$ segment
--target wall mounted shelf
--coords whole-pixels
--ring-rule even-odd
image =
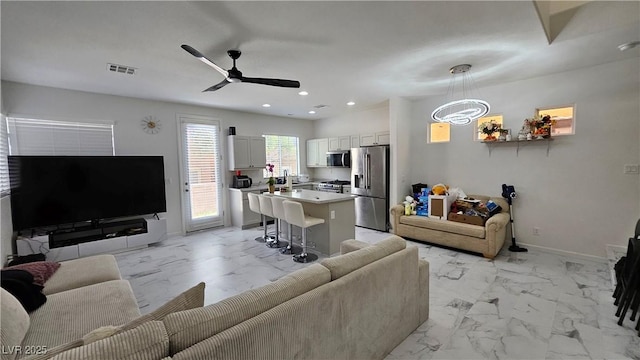
[[[521,146],[541,144],[546,144],[547,148],[546,155],[549,156],[550,144],[552,140],[553,142],[553,138],[545,138],[541,139],[523,140],[501,141],[482,141],[482,143],[487,144],[489,150],[489,154],[491,157],[491,153],[494,146],[499,146],[516,145],[516,154],[518,155]]]

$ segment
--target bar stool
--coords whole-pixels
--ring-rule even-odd
[[[302,253],[300,254],[293,255],[294,262],[307,263],[318,259],[317,255],[307,253],[307,233],[306,235],[307,228],[324,223],[324,219],[309,216],[305,214],[301,203],[298,202],[285,200],[283,203],[285,210],[285,220],[291,224],[300,227],[302,230]]]
[[[284,198],[273,196],[271,198],[273,210],[273,213],[276,219],[277,228],[281,228],[281,224],[280,220],[286,220],[286,216],[283,203],[285,200]],[[297,245],[294,249],[293,243],[292,230],[292,224],[288,224],[289,243],[280,241],[284,244],[288,244],[287,246],[280,249],[280,252],[284,254],[293,254],[300,253],[301,249]]]
[[[266,242],[269,238],[267,235],[267,226],[266,219],[265,215],[261,212],[260,208],[259,195],[254,193],[248,193],[247,195],[248,197],[250,210],[261,215],[261,220],[264,226],[265,232],[264,236],[260,236],[253,239],[260,242]]]
[[[258,195],[259,202],[260,208],[260,212],[266,217],[270,217],[275,219],[273,211],[272,200],[271,196],[262,195]],[[267,235],[268,229],[268,225],[266,221],[264,223],[264,231],[266,242],[267,247],[283,247],[287,245],[280,245],[279,236],[279,228],[277,220],[275,223],[276,227],[275,238],[271,237]]]

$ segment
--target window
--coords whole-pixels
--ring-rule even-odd
[[[570,135],[575,134],[574,117],[575,112],[575,108],[572,104],[571,106],[564,106],[545,108],[540,108],[536,109],[536,116],[542,117],[545,115],[550,115],[552,120],[556,121],[555,125],[552,126],[552,136],[563,135]]]
[[[9,149],[11,155],[66,155],[105,156],[114,155],[113,134],[113,124],[84,123],[8,117]]]
[[[503,123],[503,116],[501,115],[492,115],[484,117],[478,119],[475,126],[474,140],[479,141],[485,140],[484,139],[488,136],[478,131],[479,127],[482,123],[493,121],[498,124],[502,127]],[[496,133],[495,132],[494,136],[498,136],[500,134]]]
[[[450,142],[450,123],[442,123],[436,122],[429,124],[429,143],[433,143]]]
[[[8,194],[10,189],[9,184],[8,164],[7,157],[9,155],[8,136],[6,118],[4,114],[0,114],[0,197]]]
[[[299,174],[299,141],[297,137],[290,136],[268,135],[264,135],[265,139],[266,155],[266,159],[267,163],[275,165],[274,170],[274,176],[283,176],[285,169],[288,174]],[[270,176],[265,167],[263,173],[265,178]]]

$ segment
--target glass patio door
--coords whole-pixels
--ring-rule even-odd
[[[203,117],[187,115],[178,115],[181,133],[181,183],[184,232],[190,232],[223,225],[223,217],[221,163],[220,125],[217,120]]]

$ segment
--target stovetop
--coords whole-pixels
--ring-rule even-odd
[[[329,181],[324,181],[320,183],[336,185],[340,185],[344,186],[345,185],[349,185],[351,184],[350,181],[338,180],[333,180]]]

